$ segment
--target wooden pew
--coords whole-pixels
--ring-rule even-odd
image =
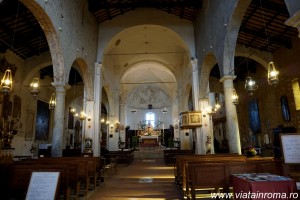
[[[8,199],[25,199],[29,184],[32,172],[60,172],[59,182],[58,189],[59,196],[63,196],[64,199],[70,199],[70,189],[68,186],[69,178],[68,174],[71,172],[70,166],[66,165],[42,165],[14,164],[10,166],[10,167],[6,169],[7,174],[6,179],[7,177],[6,184],[6,190],[1,193],[1,198]]]
[[[236,154],[213,154],[209,155],[180,155],[176,156],[176,165],[174,166],[175,180],[181,189],[182,187],[183,192],[185,192],[186,188],[186,177],[187,163],[190,162],[203,162],[201,163],[208,162],[215,162],[213,163],[220,162],[234,162],[232,161],[239,162],[245,162],[246,157]]]
[[[187,166],[188,170],[187,177],[186,195],[189,200],[190,196],[191,196],[193,200],[196,199],[196,189],[212,189],[212,188],[217,192],[218,192],[218,188],[222,188],[226,185],[225,172],[225,164],[223,163],[188,163]]]
[[[172,149],[165,149],[167,150],[163,150],[164,154],[164,159],[166,164],[168,165],[173,164],[175,164],[176,160],[176,156],[179,155],[194,155],[194,150],[188,150]]]
[[[72,166],[76,165],[76,169],[74,169],[73,175],[71,183],[72,191],[74,191],[72,195],[76,197],[77,199],[82,192],[84,197],[88,192],[89,184],[88,165],[88,161],[83,159],[82,157],[45,157],[47,158],[42,158],[29,160],[25,160],[20,163],[38,165],[72,165]]]
[[[107,154],[102,155],[105,157],[111,158],[116,157],[118,158],[117,162],[118,164],[123,163],[124,163],[128,165],[133,161],[134,157],[133,152],[135,151],[133,150],[129,150],[127,151],[125,150],[121,151],[109,151],[109,153]]]
[[[266,172],[273,173],[272,169],[276,169],[280,165],[281,165],[280,161],[275,161],[271,158],[266,158],[258,157],[251,160],[245,158],[245,162],[238,161],[238,162],[227,159],[217,162],[212,162],[211,159],[208,162],[204,161],[191,161],[186,163],[186,179],[184,182],[186,191],[185,192],[186,196],[195,199],[196,189],[206,189],[213,188],[214,191],[218,192],[218,190],[223,189],[223,191],[228,193],[232,187],[232,174],[249,173],[262,173]]]

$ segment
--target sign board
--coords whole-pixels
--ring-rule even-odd
[[[56,196],[56,192],[59,178],[59,172],[32,172],[32,173],[27,193],[26,198],[26,200],[54,200]]]
[[[281,137],[281,144],[285,163],[295,164],[299,164],[300,162],[300,134],[282,134]]]

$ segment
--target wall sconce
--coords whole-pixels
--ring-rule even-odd
[[[212,114],[216,113],[216,110],[214,109],[210,106],[208,106],[206,110],[206,112],[208,115],[212,115]]]
[[[165,106],[162,110],[162,111],[165,115],[168,111],[168,110]]]
[[[39,78],[34,78],[30,84],[30,92],[32,95],[35,100],[40,91],[39,90]]]
[[[49,103],[49,108],[50,110],[54,110],[56,106],[56,98],[55,93],[52,93]]]
[[[130,110],[132,114],[133,112],[133,114],[137,112],[137,109],[131,109],[132,110]]]
[[[90,121],[91,121],[91,116],[87,116],[87,120]]]
[[[70,108],[70,113],[74,115],[76,114],[76,109],[73,107]]]
[[[82,121],[86,119],[87,117],[87,115],[83,112],[85,111],[81,111],[79,117],[80,120]]]
[[[253,92],[259,87],[255,84],[257,83],[249,76],[246,78],[245,87],[246,91],[251,95],[253,95]]]
[[[7,69],[5,72],[3,77],[1,81],[1,92],[5,94],[5,95],[11,92],[12,88],[12,73],[10,69]]]
[[[239,98],[237,94],[235,89],[233,89],[232,101],[234,105],[237,105],[239,102]]]
[[[275,85],[275,86],[277,85],[279,81],[278,76],[279,72],[277,71],[275,67],[274,62],[269,62],[268,67],[268,84],[271,85]]]

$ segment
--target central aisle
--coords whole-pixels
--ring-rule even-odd
[[[174,182],[174,170],[173,166],[166,166],[162,157],[162,151],[153,150],[152,148],[148,150],[142,150],[135,152],[135,157],[133,162],[129,166],[123,165],[118,165],[117,170],[117,174],[109,177],[105,177],[105,181],[98,186],[95,192],[88,196],[88,200],[160,200],[181,200],[182,198],[181,194],[179,190]],[[148,156],[152,154],[154,156]]]

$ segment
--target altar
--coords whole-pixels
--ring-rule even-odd
[[[140,145],[143,146],[157,146],[159,144],[158,139],[158,135],[153,135],[149,136],[140,136]]]

